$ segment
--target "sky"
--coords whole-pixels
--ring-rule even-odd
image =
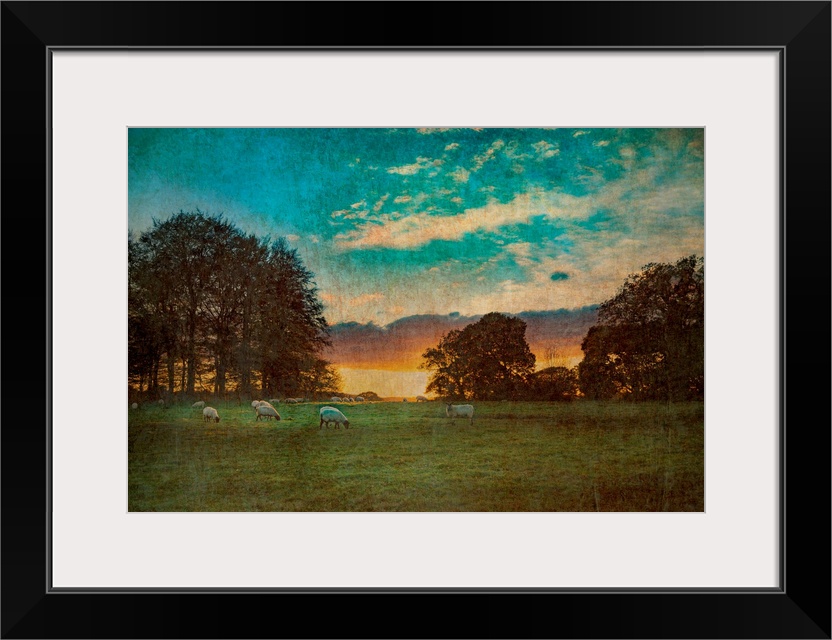
[[[499,128],[463,129],[302,128],[234,129],[133,128],[129,130],[128,218],[130,231],[139,232],[181,210],[223,215],[245,232],[273,238],[285,237],[314,275],[327,320],[333,328],[333,347],[326,356],[341,368],[347,394],[373,390],[382,395],[415,395],[423,392],[428,373],[416,370],[421,351],[436,344],[435,336],[488,313],[559,312],[534,316],[540,329],[530,344],[541,363],[543,347],[554,345],[568,367],[580,360],[580,335],[594,320],[590,309],[614,295],[627,277],[651,262],[672,262],[691,254],[704,255],[704,129]]]

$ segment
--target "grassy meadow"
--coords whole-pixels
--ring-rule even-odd
[[[129,511],[230,512],[261,511],[404,511],[408,512],[569,511],[704,511],[704,403],[636,403],[577,401],[572,403],[476,402],[474,424],[445,417],[442,402],[338,405],[350,420],[350,429],[319,428],[319,403],[278,406],[282,421],[256,421],[251,407],[213,402],[221,417],[221,423],[204,423],[200,410],[184,406],[161,407],[148,405],[129,412]]]

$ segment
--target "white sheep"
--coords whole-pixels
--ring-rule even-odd
[[[426,402],[429,400],[424,396],[419,395],[419,396],[416,397],[416,402]]]
[[[203,401],[197,401],[192,404],[192,408],[204,408],[205,406],[205,402]]]
[[[446,416],[453,418],[461,417],[470,419],[470,424],[473,424],[474,407],[471,405],[454,405],[446,402]]]
[[[257,415],[256,420],[260,421],[261,417],[264,417],[274,419],[279,421],[281,418],[277,411],[270,404],[266,403],[261,403],[255,410]]]
[[[216,409],[211,407],[205,407],[203,410],[203,415],[204,421],[209,422],[207,421],[213,420],[217,423],[220,422],[220,418]]]
[[[280,400],[278,399],[270,399],[269,402],[271,405],[275,405],[280,403]]]
[[[358,395],[355,399],[355,402],[365,402],[365,400],[363,397],[359,396]]]
[[[298,402],[299,401],[295,398],[287,398],[286,401],[287,404],[297,404]]]
[[[332,397],[331,400],[331,402],[335,403],[336,402],[342,402],[342,399],[339,397]]]
[[[335,424],[335,428],[339,428],[340,424],[344,424],[345,428],[349,428],[349,422],[345,415],[339,410],[333,407],[325,406],[320,409],[320,428],[323,428],[325,422],[328,427],[331,422]]]
[[[138,403],[135,403],[135,402],[131,404],[131,409],[135,410],[138,409]]]

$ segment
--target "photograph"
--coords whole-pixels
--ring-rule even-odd
[[[705,128],[497,127],[328,128],[132,127],[128,129],[127,407],[128,507],[129,512],[705,512]]]

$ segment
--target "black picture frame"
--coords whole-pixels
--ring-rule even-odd
[[[2,528],[2,638],[502,637],[511,638],[830,638],[830,416],[829,412],[830,240],[830,2],[516,2],[512,3],[78,2],[2,2],[2,204],[3,398],[1,490]],[[697,49],[702,50],[769,49],[779,51],[781,66],[781,300],[781,537],[780,588],[771,590],[673,590],[478,591],[398,590],[238,592],[222,589],[180,592],[132,591],[60,592],[50,589],[48,553],[50,463],[48,437],[51,421],[73,419],[50,403],[49,354],[50,157],[49,118],[50,51],[66,48],[161,48],[462,48]],[[376,28],[373,18],[381,10],[396,26],[395,35]]]

